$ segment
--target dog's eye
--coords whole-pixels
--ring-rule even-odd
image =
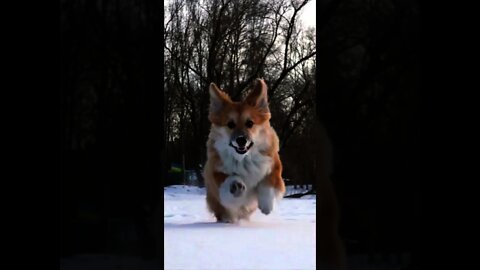
[[[227,124],[227,126],[231,129],[235,128],[235,123],[233,121],[229,121]]]
[[[253,121],[249,120],[247,120],[245,125],[246,125],[247,128],[251,128],[253,125],[254,124]]]

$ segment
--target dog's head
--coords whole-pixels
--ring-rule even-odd
[[[270,113],[268,105],[267,92],[267,86],[263,80],[257,79],[253,88],[243,102],[233,102],[227,94],[219,89],[214,83],[211,83],[209,91],[210,95],[210,104],[209,119],[212,124],[211,134],[214,134],[217,147],[231,151],[235,155],[240,158],[247,154],[254,145],[258,146],[265,144],[266,136],[266,129],[269,128]]]

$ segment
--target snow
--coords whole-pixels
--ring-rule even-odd
[[[286,187],[285,196],[293,195],[294,194],[305,193],[312,189],[312,185],[300,186],[300,185],[295,188],[295,186],[293,185],[287,185]],[[316,197],[315,196],[311,197],[312,198]],[[304,198],[303,196],[302,198]]]
[[[267,216],[263,215],[257,210],[249,221],[244,221],[239,224],[224,224],[216,223],[214,219],[206,209],[205,196],[205,189],[191,186],[170,186],[164,189],[164,264],[163,269],[176,270],[196,269],[201,270],[229,269],[233,270],[272,269],[315,269],[316,264],[315,253],[315,210],[316,202],[315,195],[306,195],[297,199],[285,198],[278,203],[273,213]],[[162,269],[157,260],[145,260],[138,256],[133,256],[105,254],[84,254],[67,257],[60,260],[60,270],[78,270],[82,269],[97,270],[127,270],[132,269],[145,270]],[[378,254],[372,258],[366,254],[350,254],[347,259],[348,269],[357,270],[404,269],[412,264],[411,253],[388,254],[388,258],[379,258]],[[294,189],[287,185],[287,193],[303,193],[308,190],[302,188]]]
[[[174,270],[201,269],[244,269],[315,269],[315,243],[316,201],[315,196],[310,195],[297,199],[291,199],[285,198],[276,204],[275,211],[266,217],[258,210],[253,214],[249,221],[242,221],[238,224],[226,224],[216,223],[215,219],[207,210],[205,199],[205,189],[191,186],[168,186],[164,191],[164,269]]]

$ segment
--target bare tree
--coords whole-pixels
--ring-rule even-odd
[[[240,99],[256,77],[263,77],[270,86],[269,93],[271,106],[276,108],[274,124],[283,130],[280,134],[283,145],[295,132],[301,132],[300,127],[304,121],[304,117],[313,107],[311,86],[314,72],[315,41],[314,30],[304,31],[298,18],[308,1],[293,1],[277,0],[215,1],[211,0],[195,1],[174,0],[170,2],[165,20],[165,67],[166,93],[168,102],[166,114],[169,144],[185,143],[190,151],[186,163],[192,166],[203,163],[205,156],[204,142],[208,133],[209,125],[207,118],[208,94],[208,86],[210,82],[215,82],[231,95],[233,99]],[[178,132],[179,125],[183,127],[183,132]],[[174,121],[186,122],[180,125]]]

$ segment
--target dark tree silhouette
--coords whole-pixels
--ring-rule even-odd
[[[208,98],[208,86],[212,81],[221,86],[235,100],[242,98],[255,79],[262,76],[269,85],[269,100],[272,113],[272,124],[277,130],[280,136],[282,151],[290,141],[306,135],[303,127],[312,123],[314,118],[306,115],[314,114],[315,72],[315,29],[303,29],[299,21],[299,16],[308,1],[286,1],[282,0],[270,1],[251,0],[243,1],[203,1],[194,3],[187,1],[175,0],[170,1],[165,19],[164,37],[165,41],[165,93],[167,102],[165,113],[167,134],[166,143],[168,161],[181,164],[185,158],[186,167],[195,169],[205,162],[206,154],[205,144],[209,130],[209,123],[207,118]],[[294,181],[313,184],[313,179],[303,179],[293,173],[301,164],[293,163],[287,167],[287,176]]]
[[[341,232],[346,242],[347,253],[363,252],[385,254],[391,252],[413,253],[416,236],[415,224],[419,216],[419,189],[417,183],[421,180],[416,172],[419,165],[418,157],[420,126],[419,112],[420,108],[419,81],[420,71],[418,58],[419,38],[419,9],[417,1],[333,1],[319,1],[317,29],[319,41],[317,47],[318,66],[317,87],[317,114],[331,137],[334,151],[334,167],[333,178],[338,194],[341,210]]]
[[[158,222],[161,209],[157,206],[161,197],[161,161],[162,121],[162,88],[161,80],[162,51],[161,26],[162,8],[159,2],[111,0],[101,1],[68,1],[60,0],[61,67],[62,149],[62,222],[61,227],[62,255],[94,252],[139,255],[151,258],[160,247],[157,237],[159,233],[154,228],[154,221]],[[137,236],[130,239],[121,237],[123,233]]]

